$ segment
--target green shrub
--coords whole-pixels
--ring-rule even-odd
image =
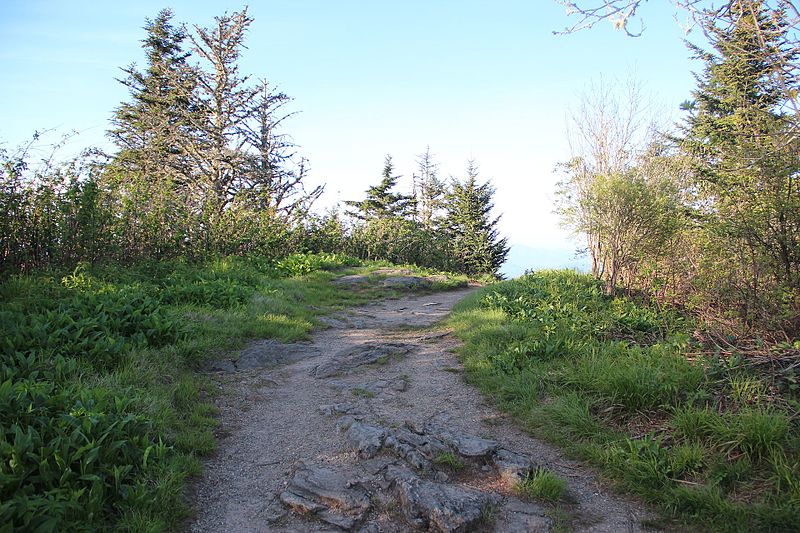
[[[302,253],[293,253],[277,262],[277,268],[280,273],[285,276],[299,276],[308,274],[320,270],[333,270],[349,266],[358,266],[361,262],[354,258],[344,255],[325,253],[310,254]]]
[[[100,530],[126,502],[138,499],[158,499],[158,492],[144,486],[143,476],[151,464],[164,460],[170,450],[152,440],[152,428],[143,417],[128,413],[130,400],[105,391],[74,386],[60,387],[51,381],[31,379],[12,380],[6,370],[5,380],[0,385],[0,500],[0,522],[16,530],[57,531]]]
[[[52,356],[61,355],[80,359],[97,368],[110,368],[117,365],[125,351],[131,347],[155,347],[174,342],[182,335],[178,324],[159,306],[159,302],[144,291],[136,288],[123,288],[112,292],[77,292],[67,291],[60,300],[43,300],[31,307],[18,302],[7,305],[0,312],[0,335],[3,339],[3,352],[10,354],[20,354],[43,353]]]

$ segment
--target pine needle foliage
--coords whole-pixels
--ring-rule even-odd
[[[507,239],[499,237],[498,225],[500,217],[492,217],[494,187],[488,182],[478,183],[478,168],[472,160],[468,164],[466,179],[462,182],[454,179],[445,197],[446,213],[443,223],[445,233],[449,238],[452,252],[463,272],[471,275],[485,273],[496,274],[504,262],[509,250]]]
[[[393,191],[400,176],[394,175],[394,165],[390,154],[385,157],[381,180],[378,184],[367,188],[365,199],[358,201],[346,201],[345,205],[350,207],[348,214],[360,220],[395,218],[405,218],[412,214],[414,197]]]

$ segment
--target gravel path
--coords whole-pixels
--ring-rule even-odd
[[[552,505],[516,498],[513,482],[539,466],[552,470],[567,481],[566,496],[558,505],[573,531],[640,531],[642,520],[653,517],[639,504],[604,488],[590,469],[563,457],[557,450],[522,433],[485,401],[477,390],[464,383],[461,365],[452,352],[458,342],[444,331],[419,330],[439,322],[472,288],[454,291],[378,302],[344,312],[328,321],[329,329],[316,332],[310,342],[285,345],[272,341],[257,341],[243,351],[237,363],[222,362],[214,375],[223,391],[218,401],[220,412],[219,452],[205,464],[204,476],[189,491],[196,515],[187,529],[192,532],[260,532],[359,531],[363,532],[448,531],[548,531],[558,524]]]

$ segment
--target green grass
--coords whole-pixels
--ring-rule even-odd
[[[656,308],[627,298],[603,296],[602,287],[589,276],[570,271],[544,271],[487,287],[458,304],[448,324],[465,343],[460,351],[467,381],[474,383],[527,430],[600,467],[622,487],[661,507],[666,518],[704,527],[712,522],[719,531],[790,531],[800,520],[800,429],[797,414],[786,406],[799,405],[791,390],[779,394],[766,378],[749,369],[744,361],[714,359],[690,361],[684,354],[697,349],[691,346],[692,320],[672,310]]]
[[[352,395],[357,397],[374,398],[376,395],[376,393],[364,388],[356,387],[351,390]]]
[[[248,339],[265,338],[293,341],[307,338],[321,314],[383,296],[379,288],[350,292],[329,282],[339,275],[364,272],[351,258],[331,255],[295,254],[277,262],[255,258],[222,258],[199,265],[178,261],[152,262],[126,267],[109,265],[81,266],[71,272],[49,272],[10,278],[0,284],[0,525],[0,530],[65,531],[163,531],[175,529],[188,512],[183,501],[185,480],[200,472],[200,458],[215,450],[215,410],[210,400],[216,389],[202,371],[206,362],[242,347]]]
[[[453,452],[439,452],[433,459],[433,463],[437,465],[443,466],[455,472],[461,471],[465,466],[462,460]]]
[[[562,497],[566,487],[566,482],[555,474],[544,468],[538,468],[523,479],[519,481],[516,487],[517,493],[526,498],[542,500],[549,502],[558,502]]]

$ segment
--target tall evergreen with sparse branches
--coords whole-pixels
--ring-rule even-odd
[[[115,159],[121,170],[148,175],[149,179],[171,179],[183,182],[190,180],[191,174],[186,151],[188,145],[193,143],[189,118],[193,107],[192,96],[197,82],[197,72],[186,63],[190,54],[182,47],[187,35],[184,27],[172,25],[173,12],[165,8],[152,20],[147,20],[144,28],[147,33],[146,38],[142,41],[147,60],[147,68],[143,71],[132,65],[122,71],[128,75],[121,81],[131,92],[131,101],[121,104],[115,112],[109,136],[119,149]]]
[[[454,179],[445,198],[446,214],[443,225],[451,246],[453,255],[458,264],[458,270],[471,275],[480,274],[489,274],[496,275],[504,262],[509,250],[506,238],[499,238],[498,224],[500,217],[492,218],[494,188],[487,182],[480,184],[478,180],[479,173],[474,161],[469,161],[466,178],[462,183]]]
[[[417,171],[414,175],[414,195],[416,199],[416,218],[425,228],[434,229],[442,207],[444,194],[446,190],[446,185],[438,176],[438,166],[430,150],[427,146],[425,152],[417,156]]]

